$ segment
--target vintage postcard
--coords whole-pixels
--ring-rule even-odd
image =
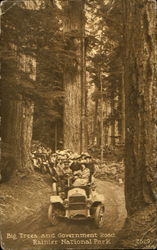
[[[156,0],[3,0],[1,4],[1,67],[0,98],[0,241],[2,250],[103,249],[156,249],[157,245],[156,237],[157,221],[156,211],[157,187],[156,152],[157,116],[156,109],[157,101],[156,88],[157,74],[156,69],[157,43]]]

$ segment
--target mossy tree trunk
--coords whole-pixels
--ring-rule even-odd
[[[10,99],[6,98],[6,97],[2,99],[2,140],[4,147],[3,149],[2,147],[2,156],[5,158],[11,158],[15,160],[16,168],[19,170],[23,170],[31,168],[31,157],[30,153],[32,136],[33,116],[34,106],[33,102],[30,99],[22,97],[23,96],[19,94],[14,98]]]
[[[126,139],[125,143],[126,147],[125,158],[125,188],[126,206],[128,214],[131,214],[147,205],[155,203],[155,171],[156,161],[155,148],[156,142],[155,121],[156,117],[155,108],[156,88],[155,55],[155,1],[135,0],[127,1],[123,1],[125,20],[125,53],[124,80],[126,97],[125,101],[126,119]]]
[[[65,14],[64,27],[64,37],[65,37],[67,53],[69,57],[65,66],[64,75],[64,89],[65,93],[64,116],[64,148],[68,148],[75,152],[79,153],[87,150],[87,97],[86,89],[85,68],[85,48],[84,25],[84,0],[77,0],[73,1],[69,0],[64,0],[64,6],[63,4]]]

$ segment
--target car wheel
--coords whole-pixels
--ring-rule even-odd
[[[55,226],[56,225],[58,224],[58,220],[57,211],[54,205],[52,204],[51,203],[48,209],[48,219],[51,224]]]
[[[96,207],[94,219],[96,227],[99,228],[101,228],[104,224],[104,206],[103,205],[99,205]]]

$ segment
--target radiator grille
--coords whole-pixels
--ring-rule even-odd
[[[84,196],[70,196],[69,199],[69,203],[85,203],[86,201],[86,197]]]
[[[83,204],[79,204],[75,203],[77,204],[72,203],[74,204],[69,204],[69,209],[74,210],[81,210],[86,208],[86,204],[85,203]]]

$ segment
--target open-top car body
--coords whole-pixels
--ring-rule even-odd
[[[95,191],[93,187],[93,184],[89,183],[88,185],[84,186],[68,186],[65,191],[64,196],[60,193],[55,195],[51,195],[50,198],[50,205],[48,211],[48,218],[52,225],[56,225],[58,222],[58,218],[60,217],[64,217],[70,219],[81,220],[90,218],[94,221],[97,228],[99,228],[103,226],[104,222],[104,213],[105,209],[104,204],[104,196]]]

